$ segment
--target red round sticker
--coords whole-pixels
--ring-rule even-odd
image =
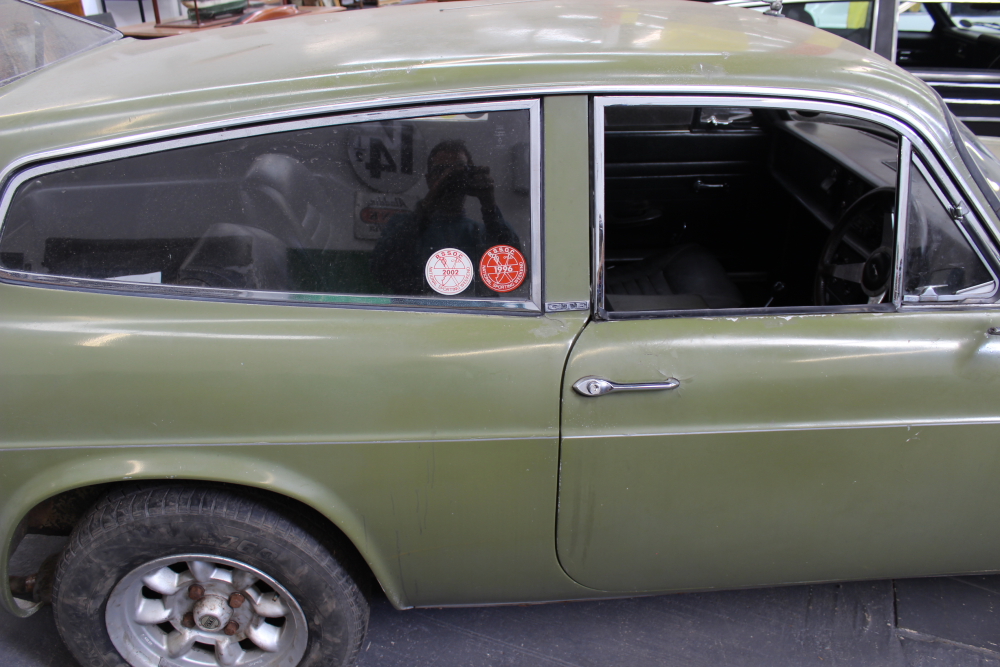
[[[483,282],[489,289],[501,293],[515,290],[523,283],[526,273],[526,263],[524,257],[516,248],[506,245],[498,245],[489,249],[482,257],[480,263],[480,275]]]

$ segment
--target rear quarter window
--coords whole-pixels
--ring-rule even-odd
[[[537,191],[533,182],[532,113],[530,108],[477,109],[336,123],[139,154],[42,173],[19,184],[0,231],[0,265],[5,270],[113,284],[239,290],[238,298],[267,298],[268,293],[324,294],[352,296],[525,301],[531,299]]]

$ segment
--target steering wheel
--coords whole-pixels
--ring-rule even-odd
[[[823,247],[816,273],[814,287],[815,305],[829,305],[830,278],[836,278],[857,284],[868,298],[867,304],[881,303],[889,293],[891,284],[895,241],[894,226],[895,188],[881,187],[872,190],[859,197],[843,214],[832,230]],[[833,263],[843,246],[848,245],[847,233],[854,227],[879,227],[881,234],[877,247],[870,251],[864,249],[856,242],[848,244],[851,249],[865,258],[862,262],[843,264]]]

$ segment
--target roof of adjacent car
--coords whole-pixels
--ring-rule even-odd
[[[793,21],[750,11],[676,0],[480,0],[475,2],[431,3],[320,15],[240,26],[151,41],[122,40],[31,75],[0,90],[0,159],[4,164],[43,151],[203,124],[231,124],[247,117],[365,101],[373,106],[418,98],[529,94],[547,91],[638,92],[662,87],[706,91],[729,89],[783,89],[858,98],[860,103],[906,108],[929,125],[941,128],[939,105],[928,88],[877,55],[826,32]]]

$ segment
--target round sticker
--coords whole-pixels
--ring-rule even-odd
[[[472,281],[473,273],[473,265],[468,255],[459,249],[447,248],[436,251],[430,256],[425,267],[426,280],[432,289],[441,294],[450,295],[457,294],[465,290]]]
[[[489,249],[480,260],[480,275],[483,282],[489,289],[501,293],[515,290],[523,283],[526,273],[526,263],[524,257],[516,248],[506,245],[498,245]]]

